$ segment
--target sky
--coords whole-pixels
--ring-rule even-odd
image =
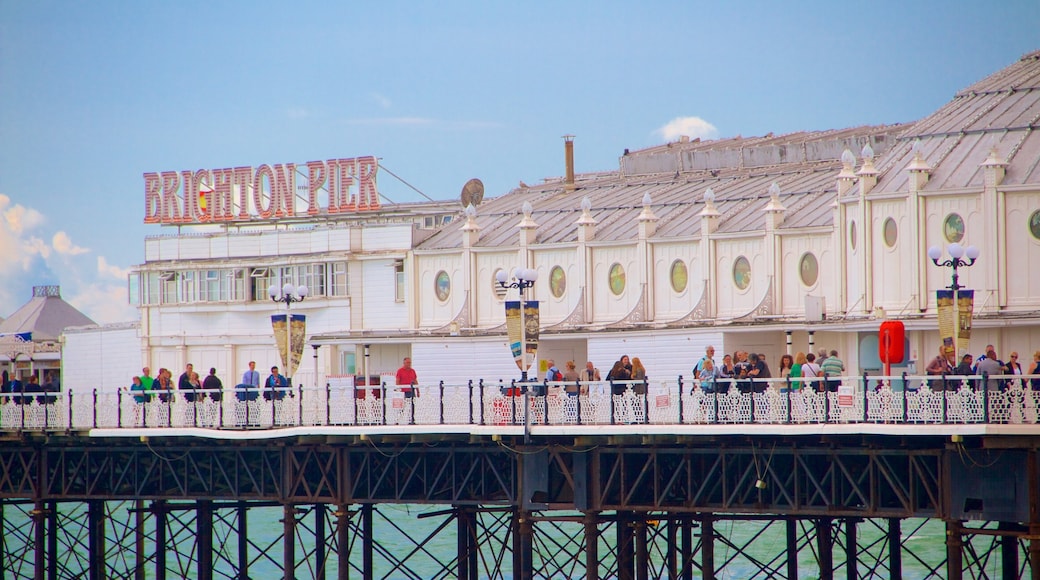
[[[1040,48],[1040,1],[1031,0],[829,2],[825,1],[668,1],[380,2],[79,0],[0,0],[0,317],[7,317],[30,299],[32,286],[60,284],[64,298],[100,324],[138,319],[127,299],[127,273],[144,261],[144,238],[174,232],[169,227],[144,223],[144,173],[286,163],[372,155],[380,159],[379,189],[386,203],[417,201],[457,199],[467,179],[481,178],[488,198],[564,172],[563,134],[574,134],[576,172],[617,170],[620,153],[674,141],[681,135],[706,139],[908,122],[921,118],[950,101],[958,91]]]

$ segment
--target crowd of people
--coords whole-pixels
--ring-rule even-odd
[[[929,381],[930,388],[934,390],[956,389],[963,383],[963,379],[957,379],[956,376],[986,376],[985,385],[987,390],[999,390],[1009,385],[1009,380],[1005,378],[990,378],[1004,376],[1040,375],[1040,350],[1034,351],[1032,363],[1022,363],[1019,359],[1018,351],[1009,352],[1007,361],[1001,360],[993,344],[986,345],[984,353],[976,358],[969,354],[964,354],[958,361],[952,345],[943,345],[939,347],[938,355],[924,368],[927,375],[937,377]],[[1040,391],[1040,378],[1034,377],[1027,380],[1030,389]]]
[[[131,385],[125,389],[133,394],[134,402],[142,404],[151,401],[154,392],[160,401],[167,402],[174,391],[181,393],[186,402],[201,402],[208,399],[219,403],[222,399],[223,383],[217,375],[216,368],[210,368],[207,376],[202,380],[191,363],[187,363],[184,372],[179,376],[175,389],[170,369],[160,368],[156,376],[152,378],[150,367],[143,367],[141,376],[132,376]],[[235,386],[236,398],[241,401],[256,400],[261,394],[265,400],[279,400],[285,397],[289,383],[287,378],[280,374],[277,366],[271,367],[271,374],[261,383],[260,373],[256,369],[256,361],[250,361],[240,383]]]
[[[55,393],[60,391],[60,383],[57,373],[48,370],[44,375],[44,380],[40,382],[40,372],[36,371],[21,379],[12,375],[5,369],[2,373],[2,381],[0,381],[0,394],[18,395],[0,398],[0,403],[4,403],[8,399],[17,404],[29,403],[34,399],[26,394],[49,393]],[[54,402],[55,396],[36,396],[36,400],[41,404]]]
[[[764,392],[768,383],[762,379],[775,378],[763,354],[738,350],[732,354],[724,354],[720,362],[716,363],[714,346],[710,345],[705,348],[705,355],[693,366],[692,373],[696,383],[705,393],[726,392],[734,385],[742,392]],[[776,378],[785,379],[781,391],[798,390],[808,387],[821,391],[836,391],[839,381],[828,377],[840,377],[846,371],[844,362],[839,358],[837,350],[820,350],[819,354],[798,352],[794,355],[785,354],[780,357]],[[805,380],[823,377],[823,380]]]

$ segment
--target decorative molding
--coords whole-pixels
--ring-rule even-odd
[[[774,312],[773,289],[773,281],[771,278],[767,287],[765,295],[758,305],[753,310],[746,314],[731,320],[731,322],[752,322],[757,318],[763,316],[771,316]]]
[[[690,324],[711,322],[708,311],[709,294],[709,281],[705,279],[702,293],[697,303],[691,311],[682,317],[665,323],[665,327],[682,327]]]
[[[646,322],[645,304],[646,284],[643,282],[640,295],[634,308],[623,318],[613,323],[607,324],[604,328],[628,328],[639,325]]]
[[[431,330],[431,334],[458,334],[465,330],[470,331],[470,293],[467,289],[462,307],[458,313],[448,324]]]
[[[569,315],[561,321],[552,325],[541,329],[544,332],[573,329],[587,324],[585,313],[585,288],[583,287],[580,292],[578,301],[575,307]]]

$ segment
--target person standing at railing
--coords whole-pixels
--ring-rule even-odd
[[[141,382],[143,391],[149,391],[153,389],[155,380],[154,378],[150,376],[150,368],[145,366],[142,370],[142,374],[139,378]],[[150,400],[150,395],[148,395],[146,400]]]
[[[721,393],[728,393],[730,387],[731,381],[735,376],[735,366],[731,354],[724,354],[722,361],[715,369],[715,376],[716,380],[715,387],[716,392]]]
[[[574,361],[567,361],[565,364],[565,369],[563,372],[563,380],[566,381],[565,390],[566,394],[573,397],[579,395],[579,389],[578,382],[580,379],[580,375],[576,369],[576,365]]]
[[[185,391],[184,397],[186,402],[195,402],[195,394],[190,392],[196,389],[192,384],[191,379],[193,372],[193,364],[189,363],[186,364],[184,373],[179,377],[177,387],[179,391]]]
[[[748,359],[748,352],[741,350],[737,350],[734,355],[735,359],[734,366],[734,376],[737,380],[736,386],[741,393],[750,392],[751,388],[751,384],[747,380],[748,374],[752,368],[752,366]]]
[[[763,355],[756,353],[749,354],[749,362],[751,366],[748,372],[748,377],[752,379],[767,379],[772,377]],[[763,382],[758,384],[753,384],[752,391],[759,393],[764,392],[768,383]]]
[[[129,389],[133,396],[133,398],[136,404],[145,404],[150,396],[142,392],[145,390],[141,377],[135,376],[132,379],[132,383]]]
[[[211,368],[208,375],[204,380],[202,384],[203,389],[207,391],[210,398],[215,402],[220,402],[222,398],[222,382],[216,375],[216,368]]]
[[[838,350],[831,350],[828,357],[820,364],[822,373],[827,377],[826,386],[827,390],[831,392],[837,392],[840,382],[840,378],[846,370],[844,363],[838,356]]]
[[[255,369],[256,365],[255,361],[249,361],[248,366],[248,370],[243,373],[242,380],[240,384],[236,386],[236,398],[240,401],[246,402],[256,400],[260,385],[260,373]]]
[[[806,361],[801,368],[802,378],[809,379],[819,377],[820,373],[820,367],[816,362],[816,355],[810,352],[805,355]],[[813,388],[820,392],[825,390],[822,382],[816,382],[806,381],[806,387]]]
[[[277,366],[272,366],[271,373],[265,382],[265,389],[263,396],[265,400],[280,400],[284,398],[285,394],[285,389],[288,385],[287,379],[280,374]]]
[[[797,352],[794,358],[794,362],[789,373],[790,381],[790,387],[793,392],[801,389],[803,384],[802,378],[805,373],[805,367],[808,362],[805,353],[801,352]]]
[[[642,395],[646,394],[646,388],[647,372],[639,357],[634,357],[632,360],[632,369],[631,380],[643,382],[634,385],[634,390],[637,395]]]
[[[1016,375],[1020,376],[1023,374],[1021,365],[1018,361],[1018,353],[1013,351],[1009,355],[1009,360],[1004,365],[1002,372],[1006,375]]]
[[[405,399],[410,399],[414,396],[419,396],[418,384],[416,371],[413,369],[410,357],[405,357],[401,367],[396,371],[395,380],[398,390],[403,393]]]
[[[153,389],[160,391],[158,396],[160,401],[165,403],[170,400],[172,385],[172,373],[168,370],[164,368],[160,368],[157,376],[153,385]]]
[[[615,362],[611,370],[607,376],[607,381],[611,381],[611,389],[612,395],[622,395],[627,388],[627,384],[621,381],[629,381],[631,378],[631,373],[625,366],[624,360],[627,356]]]
[[[981,357],[975,365],[974,374],[983,375],[987,376],[985,387],[991,391],[999,390],[1000,386],[1000,380],[988,377],[1001,374],[1003,370],[1003,363],[998,360],[994,349],[991,347],[986,350],[985,355]]]
[[[953,373],[954,367],[950,359],[953,354],[952,348],[945,345],[940,345],[938,356],[931,360],[925,369],[928,376],[939,377]],[[936,391],[940,391],[944,390],[943,380],[939,378],[929,380],[931,390]]]
[[[714,365],[711,359],[706,359],[695,376],[695,380],[698,382],[701,389],[705,394],[710,394],[715,392],[717,375]]]

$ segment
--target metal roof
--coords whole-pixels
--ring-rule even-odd
[[[872,126],[746,138],[740,136],[709,141],[686,139],[621,155],[618,171],[578,174],[570,192],[561,178],[548,178],[543,184],[515,189],[478,207],[476,221],[482,231],[476,247],[516,246],[523,202],[532,203],[538,244],[576,243],[581,198],[590,197],[597,241],[622,241],[637,238],[643,193],[650,193],[653,211],[659,219],[654,239],[683,238],[699,235],[704,191],[711,186],[720,216],[718,233],[756,232],[765,228],[763,210],[769,202],[768,187],[775,181],[782,191],[779,198],[786,211],[781,229],[831,227],[841,153],[847,148],[859,158],[863,145],[870,144],[875,154],[879,181],[869,195],[907,192],[908,183],[907,167],[913,159],[912,145],[916,140],[926,163],[933,169],[923,191],[983,187],[983,173],[980,167],[995,146],[999,159],[1008,162],[1003,185],[1040,184],[1040,51],[1036,51],[958,93],[950,103],[914,124]],[[461,248],[462,236],[458,221],[441,228],[417,246],[418,251]]]
[[[0,334],[14,334],[31,332],[34,341],[48,340],[52,341],[57,339],[66,327],[77,326],[94,325],[95,322],[62,299],[56,286],[35,286],[33,290],[33,298],[0,324]]]

